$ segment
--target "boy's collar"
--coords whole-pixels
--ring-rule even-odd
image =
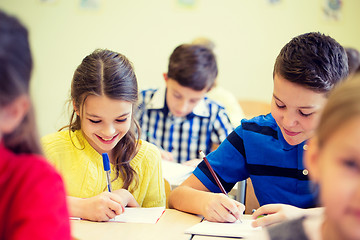
[[[287,142],[283,136],[283,135],[278,125],[277,126],[278,138],[281,144],[283,150],[288,151],[294,148],[299,146],[300,147],[302,148],[305,143],[305,141],[297,145],[291,145]]]
[[[166,88],[164,87],[160,87],[154,94],[152,98],[148,104],[147,103],[147,108],[152,109],[164,109],[165,107]],[[209,117],[210,115],[209,110],[207,107],[207,105],[204,98],[202,99],[201,99],[190,114],[194,114],[201,117]]]

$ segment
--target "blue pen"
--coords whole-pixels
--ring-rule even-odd
[[[102,154],[103,160],[104,171],[106,172],[107,183],[108,187],[108,191],[110,192],[112,191],[111,184],[110,174],[111,172],[110,167],[110,163],[109,158],[107,153],[104,153]]]

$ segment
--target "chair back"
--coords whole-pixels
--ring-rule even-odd
[[[249,119],[255,117],[255,116],[264,115],[270,113],[271,109],[271,105],[268,103],[264,101],[256,100],[249,100],[241,99],[240,98],[239,103],[243,110],[245,117],[245,118]]]

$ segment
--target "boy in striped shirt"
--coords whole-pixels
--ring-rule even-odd
[[[143,90],[140,94],[139,110],[136,115],[140,125],[141,131],[141,138],[154,144],[159,147],[162,154],[163,159],[182,163],[191,160],[195,166],[199,161],[199,150],[209,153],[213,146],[219,145],[233,129],[233,127],[224,108],[215,102],[206,97],[206,93],[213,87],[218,71],[215,56],[211,50],[203,46],[194,44],[184,44],[177,47],[170,56],[168,68],[168,73],[164,75],[166,88],[160,89],[151,89]]]

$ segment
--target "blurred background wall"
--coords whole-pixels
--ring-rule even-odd
[[[155,87],[163,83],[162,73],[167,71],[168,56],[178,44],[189,42],[198,37],[207,37],[214,41],[219,68],[218,84],[232,91],[237,98],[270,101],[272,92],[272,70],[275,59],[281,48],[294,36],[311,31],[319,31],[333,37],[344,46],[360,49],[360,0],[352,0],[335,1],[327,0],[117,0],[0,0],[0,8],[20,18],[30,31],[30,38],[35,64],[31,89],[36,109],[38,123],[41,136],[53,132],[68,123],[68,109],[64,106],[69,97],[70,84],[74,70],[85,56],[97,48],[107,48],[125,54],[134,64],[140,88]],[[337,11],[327,12],[332,6],[339,7]]]

